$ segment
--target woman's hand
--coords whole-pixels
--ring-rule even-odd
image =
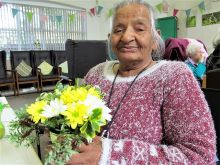
[[[87,145],[83,144],[78,147],[79,154],[76,154],[72,155],[70,159],[67,163],[67,165],[98,165],[98,163],[99,163],[102,151],[102,145],[101,138],[97,136],[97,137],[94,138],[92,143]]]

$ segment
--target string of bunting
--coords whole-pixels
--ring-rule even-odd
[[[175,16],[181,11],[184,11],[187,17],[189,17],[191,13],[191,10],[194,8],[198,8],[202,14],[206,9],[205,7],[205,3],[204,0],[202,0],[199,4],[190,8],[185,10],[181,10],[176,8],[173,8],[172,15]],[[173,7],[170,5],[169,4],[166,0],[163,0],[162,2],[154,6],[156,9],[157,10],[161,13],[163,12],[164,13],[168,13],[170,7],[171,8]],[[107,12],[107,18],[110,18],[113,14],[113,9],[109,9]]]
[[[96,1],[96,6],[92,7],[94,8],[89,9],[89,12],[90,16],[100,16],[102,12],[104,7],[99,5],[99,1],[97,0]]]
[[[202,0],[199,4],[195,6],[185,10],[182,10],[174,8],[173,11],[172,15],[175,16],[181,11],[184,11],[187,17],[189,17],[191,13],[191,10],[194,8],[198,8],[202,14],[206,9],[205,8],[205,2],[206,1]],[[169,8],[173,7],[169,5],[166,0],[163,0],[163,1],[155,6],[155,7],[161,14],[162,12],[167,13],[169,9]]]
[[[92,16],[100,16],[102,11],[104,7],[99,5],[94,7],[89,10],[89,14]]]
[[[182,10],[174,8],[173,9],[172,15],[175,16],[181,11],[184,11],[187,17],[189,17],[193,8],[198,8],[202,14],[206,10],[205,6],[205,2],[206,1],[202,0],[199,4],[195,6],[185,10]],[[98,0],[96,0],[96,6],[92,7],[94,8],[89,9],[88,14],[89,12],[90,16],[100,16],[104,8],[103,6],[100,6]],[[169,8],[173,8],[172,7],[166,0],[163,0],[163,1],[155,6],[155,7],[160,13],[165,12],[163,13],[168,13]],[[63,21],[63,17],[62,15],[52,16],[40,15],[40,20],[43,22],[49,21],[47,20],[50,19],[54,21],[54,19],[59,23],[61,23]],[[34,14],[33,12],[25,12],[25,14],[29,22],[31,22]],[[13,8],[12,9],[12,14],[14,18],[18,13],[18,12],[22,12],[20,10]],[[112,8],[107,10],[107,18],[110,18],[113,14],[113,10]],[[70,14],[69,13],[68,18],[70,22],[74,22],[75,16],[75,14]],[[86,12],[81,12],[81,16],[85,16],[86,14]],[[0,9],[3,5],[7,5],[0,2]]]
[[[50,19],[52,21],[57,21],[59,24],[63,22],[61,21],[64,21],[64,16],[60,15],[54,15],[56,16],[51,15],[47,16],[49,15],[39,15],[40,21],[44,22],[42,23],[46,22]],[[24,12],[15,8],[11,8],[11,10],[13,18],[17,17],[15,16],[18,15],[19,12],[25,14],[26,17],[29,22],[31,22],[33,18],[33,15],[36,13],[32,12]],[[67,19],[68,19],[70,23],[73,23],[75,19],[76,15],[77,14],[69,14]],[[86,14],[87,13],[83,11],[80,13],[83,18]],[[4,5],[8,5],[6,4],[4,4],[0,2],[0,10]]]

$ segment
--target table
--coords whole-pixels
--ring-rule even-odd
[[[29,148],[22,146],[16,147],[15,144],[11,143],[8,139],[4,138],[2,139],[0,139],[0,164],[3,165],[42,165],[42,163],[37,154],[33,148],[34,147],[29,147]],[[13,110],[9,107],[7,108],[5,108],[2,113],[2,121],[5,127],[6,131],[6,135],[9,134],[9,130],[8,126],[9,122],[10,121],[16,118],[16,116]],[[5,97],[0,97],[0,102],[6,104],[8,103]]]

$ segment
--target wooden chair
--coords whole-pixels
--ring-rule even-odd
[[[65,46],[66,51],[67,55],[68,64],[69,74],[70,79],[75,80],[75,78],[84,78],[84,77],[91,68],[98,64],[106,61],[108,56],[107,41],[103,41],[85,40],[70,40],[70,39],[66,41]]]
[[[72,84],[72,80],[69,78],[68,67],[68,63],[67,58],[66,51],[57,50],[57,51],[52,50],[51,53],[52,51],[52,56],[53,56],[55,61],[54,62],[55,66],[60,69],[61,77],[62,80],[64,80],[64,84],[66,82],[68,82],[70,86]],[[67,67],[67,70],[63,70],[62,67],[63,65],[63,68]]]
[[[34,68],[33,64],[33,60],[29,51],[11,51],[10,54],[11,54],[10,59],[11,57],[11,63],[12,69],[15,73],[16,86],[17,90],[17,94],[19,95],[20,91],[20,85],[23,84],[35,84],[38,92],[40,92],[40,87],[38,78],[39,72]],[[29,75],[24,75],[26,76],[19,74],[18,68],[21,63],[25,63],[27,65],[31,67],[31,71]],[[20,67],[23,69],[26,67],[22,66]]]
[[[52,55],[51,51],[31,51],[32,57],[33,55],[34,66],[39,72],[39,78],[41,89],[42,92],[43,90],[43,83],[46,82],[56,82],[60,80],[61,73],[59,68],[55,66],[54,61],[54,57]],[[47,63],[47,65],[49,64],[52,68],[51,72],[47,74],[44,74],[42,68],[40,70],[40,65],[42,65],[42,63]]]
[[[0,87],[7,86],[11,86],[13,88],[14,94],[15,96],[16,94],[16,86],[15,75],[14,71],[10,70],[7,70],[6,67],[6,52],[4,51],[0,51]]]

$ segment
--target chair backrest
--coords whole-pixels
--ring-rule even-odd
[[[54,60],[51,54],[51,51],[31,51],[31,54],[34,60],[34,67],[36,68],[44,61],[45,61],[51,65],[54,66]]]
[[[211,112],[214,122],[217,138],[217,152],[219,157],[220,155],[220,99],[219,101],[220,97],[220,90],[218,89],[204,88],[202,89],[205,95],[207,101],[210,108]]]
[[[209,88],[220,89],[220,69],[213,69],[215,70],[211,70],[206,73],[206,87]]]
[[[13,70],[20,64],[22,60],[27,64],[33,68],[33,62],[31,58],[30,51],[11,51],[10,53],[10,57],[12,70]]]
[[[59,50],[56,51],[52,50],[51,53],[52,51],[52,56],[53,56],[55,61],[54,62],[55,66],[58,66],[62,63],[68,60],[67,59],[66,51],[60,51],[62,50],[58,51]]]
[[[212,53],[208,58],[206,64],[207,68],[207,72],[211,70],[220,68],[220,55],[218,56],[214,56]]]
[[[214,50],[207,59],[206,66],[207,64],[207,71],[215,69],[220,68],[220,44],[216,45],[216,46]]]
[[[103,40],[104,41],[84,40],[69,40],[71,39],[67,40],[65,45],[67,56],[68,63],[69,77],[73,80],[76,78],[83,78],[91,68],[98,64],[106,61],[108,54],[107,45],[107,41]]]
[[[4,51],[0,51],[0,78],[5,78],[6,76],[6,70],[5,72],[6,68],[6,52]]]
[[[62,64],[66,62],[67,62],[68,65],[67,57],[66,52],[66,51],[59,50],[53,51],[55,50],[50,51],[52,52],[52,55],[54,59],[54,63],[56,67],[60,67],[62,68],[62,72],[61,75],[69,77],[69,74],[68,73],[64,73],[64,71],[61,65],[66,66],[64,67],[69,67],[65,64]]]

